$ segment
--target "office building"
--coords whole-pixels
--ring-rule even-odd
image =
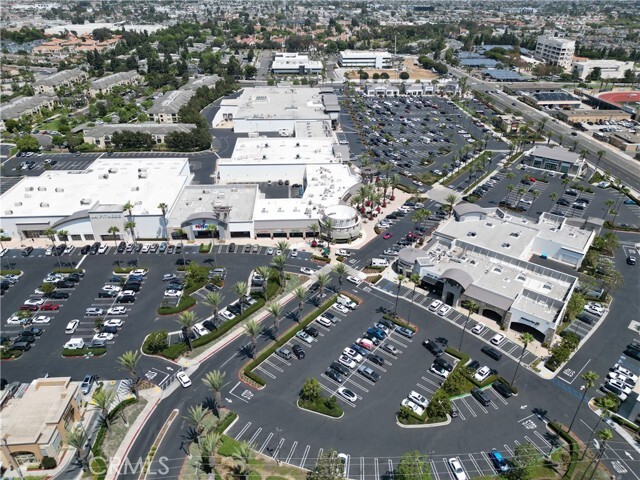
[[[599,78],[604,80],[611,79],[623,79],[627,70],[634,70],[634,62],[630,61],[626,62],[614,60],[600,60],[580,59],[572,63],[572,72],[579,78],[583,80],[587,79],[596,68],[600,70]]]
[[[576,41],[557,37],[545,36],[538,36],[535,52],[535,56],[537,59],[545,61],[548,65],[556,65],[561,67],[566,70],[570,68],[575,50],[575,42]]]
[[[385,51],[359,51],[348,50],[340,52],[339,63],[342,68],[359,69],[385,69],[392,68],[392,57],[390,53]]]
[[[533,168],[550,171],[565,173],[571,176],[579,176],[587,166],[584,158],[577,153],[563,147],[551,147],[543,145],[536,145],[530,150],[526,152],[522,158],[522,163]]]
[[[311,60],[308,55],[304,54],[285,52],[277,52],[274,56],[271,67],[273,74],[292,74],[297,75],[318,74],[322,72],[322,62],[318,60]]]

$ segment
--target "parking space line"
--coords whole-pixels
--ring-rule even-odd
[[[429,460],[429,462],[431,466],[431,470],[435,478],[435,480],[440,480],[440,478],[438,474],[435,462],[433,460]],[[378,478],[376,475],[376,479]]]
[[[432,390],[426,387],[419,383],[415,384],[420,388],[430,393],[431,394],[435,394],[435,391]]]
[[[465,405],[473,416],[473,417],[477,417],[477,415],[475,412],[467,402],[465,398],[460,398],[460,399]]]
[[[354,381],[352,376],[349,376],[345,381],[345,383],[348,382],[356,386],[365,392],[367,393],[370,391],[367,388]],[[366,381],[372,385],[376,385],[374,383],[367,380],[363,378]]]
[[[267,438],[262,445],[258,452],[258,453],[262,454],[262,453],[273,436],[273,433],[269,433],[268,437]]]
[[[492,470],[494,469],[493,465],[490,461],[487,454],[483,451],[480,452],[481,456],[488,465],[490,470],[490,472],[493,476],[494,471]]]
[[[255,368],[260,370],[264,373],[273,379],[274,379],[277,377],[259,366],[259,365]]]
[[[270,357],[263,362],[271,366],[280,372],[284,372],[284,369],[283,369],[276,365],[272,363],[270,363],[272,362],[268,359],[272,357]]]
[[[262,431],[262,427],[260,427],[253,435],[249,441],[248,443],[253,446],[255,441],[261,432]]]
[[[316,457],[316,466],[317,464],[317,460],[321,458],[322,457],[323,449],[324,448],[320,448]]]
[[[484,413],[488,413],[488,410],[479,402],[474,398],[476,397],[470,396],[477,405],[478,406],[479,406]],[[492,401],[491,403],[493,403]]]
[[[548,441],[536,430],[534,433],[549,449],[553,449],[553,445]]]
[[[310,449],[310,445],[307,445],[303,453],[300,464],[299,465],[300,468],[304,468],[304,465],[306,461]]]
[[[523,437],[538,450],[542,455],[546,455],[545,451],[543,450],[534,442],[527,436]]]
[[[450,478],[453,480],[454,478],[450,468],[448,464],[446,459],[443,458],[442,460],[445,467],[446,472],[448,473]]]
[[[504,405],[508,405],[508,403],[502,396],[497,393],[496,393],[494,389],[486,389],[485,392],[487,391],[491,391],[495,397],[497,397]]]
[[[392,480],[394,479],[394,472],[393,463],[391,459],[389,459],[388,461],[389,475],[388,479],[389,478]]]
[[[253,423],[249,422],[248,422],[238,434],[235,438],[235,440],[239,440],[239,439],[246,431],[251,425]]]
[[[472,454],[468,454],[468,456],[475,469],[479,475],[482,475],[483,473],[478,464],[474,458]],[[463,464],[463,468],[465,468],[464,466],[464,462]]]
[[[286,458],[285,463],[289,463],[298,444],[297,440],[296,442],[295,440],[288,455]]]
[[[277,446],[273,452],[272,458],[277,459],[277,457],[281,448],[285,441],[285,438],[281,438]]]
[[[380,478],[379,471],[379,461],[377,457],[374,460],[374,478],[377,480],[381,479]]]
[[[504,446],[505,450],[509,453],[511,457],[514,457],[514,453],[507,444],[502,445]]]

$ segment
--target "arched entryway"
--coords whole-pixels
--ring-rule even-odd
[[[499,313],[493,310],[486,308],[482,310],[482,316],[483,316],[491,320],[493,320],[500,324],[502,321],[502,315]]]

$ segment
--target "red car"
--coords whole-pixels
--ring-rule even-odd
[[[19,307],[19,310],[24,311],[24,310],[33,311],[38,311],[38,306],[34,305],[23,305]]]
[[[59,306],[58,304],[50,303],[46,303],[42,305],[40,309],[43,311],[55,311],[59,310]]]
[[[383,238],[386,240],[392,237],[392,233],[388,232],[387,232],[383,234]]]

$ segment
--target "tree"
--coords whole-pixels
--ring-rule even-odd
[[[264,280],[263,289],[262,289],[264,297],[265,303],[268,299],[268,283],[272,274],[273,270],[270,266],[261,266],[256,268],[256,272],[261,275]]]
[[[30,135],[21,135],[16,141],[16,146],[19,151],[26,152],[37,152],[40,146],[38,140],[34,137]]]
[[[301,389],[300,394],[301,399],[308,401],[312,401],[316,400],[321,395],[322,388],[318,381],[314,378],[308,378],[304,383]]]
[[[508,480],[527,480],[531,478],[534,472],[534,468],[539,462],[540,458],[540,454],[534,445],[529,442],[524,442],[516,446],[512,460],[512,468],[505,475]]]
[[[45,296],[47,296],[51,294],[55,289],[56,288],[54,284],[49,282],[45,282],[38,287],[40,291],[42,291]]]
[[[328,241],[331,243],[333,240],[333,231],[335,227],[335,224],[333,220],[334,219],[328,218],[324,221],[324,225],[327,236]]]
[[[404,480],[431,480],[431,469],[429,460],[427,456],[417,451],[413,451],[404,454],[401,458],[395,472],[395,475]]]
[[[68,445],[76,449],[76,458],[81,465],[83,470],[87,473],[89,470],[89,464],[87,456],[84,451],[84,449],[88,442],[87,436],[84,430],[81,426],[76,426],[71,430],[67,431],[66,440]]]
[[[165,330],[161,330],[150,333],[149,336],[145,342],[146,353],[156,354],[168,347],[168,332]]]
[[[401,274],[397,276],[397,287],[396,298],[393,315],[395,319],[397,316],[397,308],[399,299],[399,295],[401,288],[402,285],[405,279],[405,276]]]
[[[240,307],[240,314],[244,313],[243,312],[243,300],[247,292],[248,287],[247,282],[243,281],[239,281],[234,284],[232,288],[232,292],[238,297],[238,303]]]
[[[410,77],[409,73],[405,71],[404,71],[400,73],[399,78],[402,80],[408,80]]]
[[[111,235],[112,235],[114,242],[114,248],[117,249],[118,242],[117,241],[119,237],[117,234],[121,231],[120,230],[117,226],[110,226],[107,231]],[[119,264],[119,259],[118,262]]]
[[[330,450],[325,451],[318,457],[315,468],[307,473],[306,480],[340,480],[344,478],[344,472],[345,466],[335,450],[330,449]]]
[[[255,460],[256,456],[250,444],[246,442],[241,442],[232,453],[232,457],[237,463],[236,467],[240,475],[244,476],[245,480],[248,480],[251,472],[252,471],[251,466],[252,462]]]
[[[135,396],[137,400],[138,397],[138,389],[137,389],[139,381],[140,380],[136,370],[141,354],[137,351],[127,351],[117,358],[117,362],[122,370],[126,370],[129,374],[131,378],[131,391]]]
[[[181,326],[184,341],[187,345],[190,351],[192,350],[191,335],[192,337],[193,327],[198,320],[195,313],[191,311],[185,311],[180,313],[176,319],[176,320]]]
[[[445,198],[445,202],[446,202],[449,208],[449,216],[450,218],[453,212],[453,207],[456,202],[457,202],[458,198],[455,194],[450,194]]]
[[[193,426],[193,432],[195,437],[194,442],[200,444],[200,436],[203,431],[203,422],[210,412],[209,410],[204,408],[202,405],[199,404],[194,406],[190,406],[187,411],[187,415],[183,417],[187,422]]]
[[[593,371],[587,371],[580,376],[585,382],[582,395],[571,422],[568,428],[568,432],[570,432],[583,402],[585,398],[587,393],[595,384],[599,377],[597,373]]]
[[[467,311],[468,309],[468,314],[464,324],[463,323],[463,328],[462,332],[459,346],[458,350],[462,352],[462,346],[463,340],[470,317],[471,314],[479,311],[479,305],[474,302],[470,300],[469,300],[466,305]]]
[[[421,279],[420,275],[413,273],[409,276],[409,280],[412,282],[413,286],[411,299],[409,313],[408,311],[407,323],[409,323],[411,318],[411,315],[414,303],[414,299],[417,286],[421,283]]]
[[[316,278],[317,278],[316,282],[318,285],[318,290],[320,294],[321,297],[324,297],[325,293],[325,289],[329,284],[331,280],[328,274],[323,273],[319,273]]]
[[[244,334],[250,338],[250,342],[252,347],[251,353],[251,357],[255,359],[256,348],[257,350],[257,336],[262,332],[262,327],[254,320],[249,320],[244,326]]]
[[[567,303],[565,314],[568,320],[572,320],[583,310],[586,304],[586,299],[581,293],[573,291],[572,295]]]
[[[201,439],[199,444],[201,456],[204,466],[205,472],[212,472],[215,468],[215,459],[221,439],[221,434],[214,431],[215,432],[210,432]]]
[[[597,471],[601,461],[605,453],[607,444],[609,440],[613,439],[613,432],[609,429],[604,429],[597,432],[597,435],[601,443],[599,451],[597,456],[597,460],[594,469],[589,478],[589,480],[592,480],[594,476]]]
[[[332,269],[334,273],[338,275],[338,280],[340,288],[342,288],[342,285],[344,280],[344,276],[348,273],[348,269],[346,265],[342,263],[338,263]]]
[[[294,291],[294,296],[298,301],[297,313],[299,314],[305,301],[307,297],[307,290],[303,287],[299,286],[301,287],[297,287]]]
[[[54,229],[50,227],[46,229],[44,233],[47,238],[51,241],[54,252],[56,248],[55,237],[57,233],[55,229]],[[59,255],[57,255],[57,260],[59,268],[62,268]]]
[[[284,254],[275,255],[272,259],[271,264],[273,268],[277,269],[279,276],[279,283],[281,287],[284,286],[284,269],[286,265],[286,258]],[[283,252],[285,251],[281,249],[279,249]]]
[[[603,150],[599,150],[596,154],[598,158],[596,163],[595,170],[597,173],[599,165],[602,158],[605,154],[606,152]]]
[[[202,381],[207,387],[213,391],[214,395],[214,403],[217,410],[221,404],[222,396],[222,389],[229,383],[225,383],[226,372],[219,370],[213,370],[206,373]]]
[[[209,292],[204,299],[204,303],[212,308],[213,320],[217,326],[219,307],[224,300],[224,296],[222,296],[220,292]]]
[[[273,323],[274,339],[278,340],[277,339],[277,333],[279,329],[280,319],[282,312],[282,307],[279,303],[274,302],[267,305],[266,309],[273,317]]]
[[[106,426],[107,430],[111,427],[110,417],[109,413],[116,396],[116,391],[112,389],[108,389],[104,387],[97,389],[92,398],[90,403],[94,409],[99,411]]]
[[[516,376],[520,367],[522,359],[527,352],[527,348],[530,343],[534,341],[533,335],[527,332],[521,334],[519,338],[523,345],[523,349],[519,358],[518,363],[511,383],[512,387],[515,383]]]

